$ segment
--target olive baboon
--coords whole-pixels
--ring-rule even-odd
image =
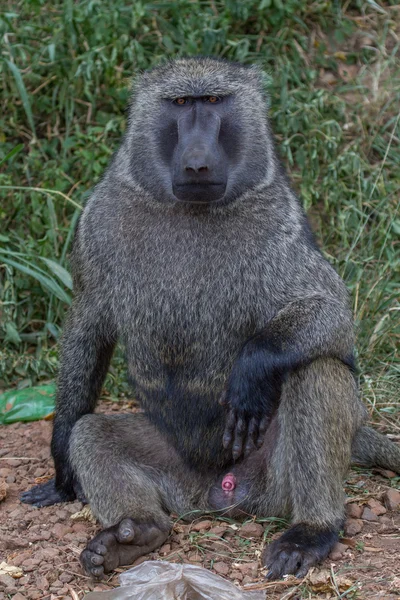
[[[63,336],[57,402],[52,445],[57,478],[25,493],[23,501],[41,506],[72,499],[82,490],[105,530],[92,540],[82,554],[83,566],[96,577],[159,546],[169,534],[171,512],[184,513],[193,509],[218,509],[232,514],[291,515],[293,526],[265,549],[264,559],[272,579],[289,572],[302,576],[312,564],[325,558],[336,540],[344,515],[342,481],[350,464],[352,451],[354,461],[400,469],[400,450],[386,438],[363,425],[365,415],[353,374],[353,324],[345,285],[316,247],[305,215],[278,160],[267,117],[260,75],[257,69],[208,58],[177,60],[140,75],[134,88],[127,131],[119,150],[86,206],[78,226],[72,255],[75,295]],[[92,415],[118,337],[125,344],[129,374],[145,414],[112,416]],[[220,485],[228,472],[229,486]]]

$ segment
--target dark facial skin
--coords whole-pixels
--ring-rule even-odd
[[[173,100],[164,100],[161,121],[164,125],[160,133],[160,151],[162,159],[168,168],[171,176],[172,193],[178,201],[200,204],[217,202],[223,198],[229,185],[229,175],[238,160],[239,132],[234,125],[232,114],[234,103],[234,97],[203,96],[199,97],[184,97]]]

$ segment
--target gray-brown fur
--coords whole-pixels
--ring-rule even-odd
[[[119,150],[86,206],[79,223],[72,258],[76,294],[63,337],[56,417],[52,448],[57,470],[57,489],[34,492],[24,500],[44,504],[79,493],[79,483],[104,527],[116,526],[124,517],[164,532],[169,526],[169,513],[212,508],[236,514],[242,510],[264,516],[291,514],[294,527],[271,546],[264,557],[273,578],[290,571],[300,574],[329,552],[343,520],[342,480],[350,464],[351,450],[358,459],[400,470],[400,450],[363,425],[365,415],[350,368],[354,340],[351,310],[344,284],[313,243],[307,219],[278,161],[267,118],[260,77],[257,70],[210,59],[181,59],[144,74],[135,83],[127,132]],[[199,94],[234,96],[231,119],[241,134],[239,152],[235,152],[223,201],[198,206],[176,201],[172,192],[171,179],[157,143],[160,108],[165,99]],[[254,373],[263,368],[263,357],[280,360],[279,403],[273,405],[264,444],[233,466],[231,447],[223,444],[226,410],[219,402],[223,393],[247,375],[242,368],[257,355]],[[93,411],[117,338],[125,345],[129,374],[146,415],[114,417],[84,416]],[[232,496],[224,496],[219,486],[224,472],[237,469],[238,486]],[[92,559],[99,565],[95,540],[83,558],[86,569]],[[164,533],[151,534],[142,546],[162,538]],[[250,393],[248,415],[258,414]],[[71,467],[67,453],[72,428]],[[119,533],[107,533],[115,547]],[[227,398],[231,412],[235,399]]]

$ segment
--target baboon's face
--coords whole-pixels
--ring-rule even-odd
[[[161,111],[160,153],[169,170],[173,195],[180,201],[195,203],[210,203],[224,198],[229,176],[237,163],[237,157],[240,146],[240,137],[238,127],[233,124],[233,111],[235,100],[233,96],[207,96],[179,97],[173,100],[164,100]]]
[[[204,206],[230,203],[258,184],[273,176],[274,164],[272,143],[266,116],[266,107],[258,71],[235,64],[208,58],[194,59],[177,59],[143,74],[136,81],[125,143],[130,162],[129,170],[134,180],[150,193],[155,201],[164,203],[177,202]]]

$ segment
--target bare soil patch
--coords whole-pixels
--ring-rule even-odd
[[[252,520],[242,523],[202,516],[189,525],[177,519],[169,538],[159,551],[138,560],[136,565],[146,559],[155,559],[199,564],[242,586],[265,589],[269,599],[329,598],[361,598],[391,600],[400,597],[400,494],[395,488],[396,480],[391,472],[352,471],[346,483],[348,518],[342,539],[324,564],[314,569],[304,581],[290,579],[279,582],[266,582],[265,573],[260,567],[260,556],[265,541],[279,535],[283,523],[272,520]],[[19,503],[19,494],[36,483],[47,480],[53,473],[49,445],[51,434],[51,423],[46,420],[27,424],[19,423],[0,428],[0,496],[5,496],[0,502],[0,564],[0,600],[44,599],[48,600],[81,599],[87,591],[112,589],[118,585],[118,573],[112,574],[106,582],[96,583],[82,573],[78,558],[86,543],[97,531],[96,524],[78,515],[84,506],[79,502],[69,503],[39,509]],[[102,402],[102,413],[121,409],[121,404]],[[132,403],[125,403],[122,410],[132,410]]]

